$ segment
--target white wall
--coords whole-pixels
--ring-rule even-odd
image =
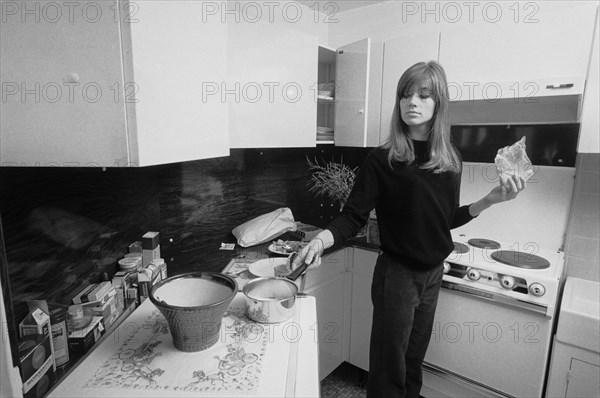
[[[319,7],[311,8],[293,1],[263,1],[227,0],[226,3],[219,1],[211,2],[215,6],[210,11],[210,17],[219,16],[224,23],[240,23],[275,24],[315,36],[319,37],[319,44],[327,45],[329,28],[330,24],[326,20],[326,15],[319,11]]]
[[[599,115],[600,103],[600,84],[599,80],[600,70],[599,66],[600,28],[600,20],[599,13],[597,13],[596,24],[589,70],[584,95],[583,107],[581,117],[581,129],[580,138],[578,146],[578,152],[583,153],[600,153],[600,119]]]
[[[598,1],[559,1],[547,0],[531,2],[500,1],[463,2],[425,1],[427,2],[390,0],[372,6],[348,10],[335,15],[337,22],[329,24],[329,44],[333,47],[338,47],[369,36],[374,41],[383,41],[405,35],[443,31],[464,27],[480,26],[484,29],[486,25],[505,26],[508,30],[515,24],[538,23],[566,12],[573,7],[592,6]]]

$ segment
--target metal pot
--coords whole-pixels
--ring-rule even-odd
[[[244,286],[243,291],[246,300],[248,317],[253,320],[260,323],[277,323],[282,322],[292,317],[295,307],[295,303],[298,292],[298,286],[290,280],[285,278],[272,277],[253,279]]]

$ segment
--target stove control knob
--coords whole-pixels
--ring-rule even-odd
[[[481,276],[479,271],[476,269],[471,269],[468,269],[467,274],[468,279],[475,281],[479,280]]]
[[[513,277],[504,275],[500,278],[500,284],[503,288],[508,289],[512,289],[515,285],[515,281]]]
[[[449,263],[445,261],[443,263],[443,273],[446,274],[451,270],[451,267]]]
[[[541,284],[536,282],[537,283],[532,283],[529,287],[529,291],[532,295],[540,297],[544,295],[546,291],[545,287]]]

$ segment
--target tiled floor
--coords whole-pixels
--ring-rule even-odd
[[[344,362],[321,382],[321,398],[362,398],[366,397],[366,392],[367,372],[348,363]]]
[[[366,385],[368,376],[368,372],[362,370],[347,362],[344,362],[321,382],[321,398],[366,398]]]

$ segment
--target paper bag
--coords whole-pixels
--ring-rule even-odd
[[[233,235],[237,238],[237,243],[243,247],[247,247],[257,245],[269,241],[278,236],[286,232],[295,231],[297,227],[292,213],[289,208],[280,208],[272,212],[264,214],[242,224],[232,230]]]

